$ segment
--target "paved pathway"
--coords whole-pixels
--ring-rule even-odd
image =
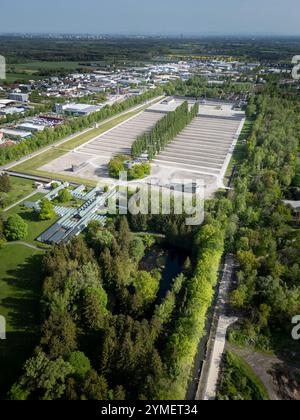
[[[14,203],[8,207],[3,210],[3,212],[6,212],[18,205],[25,201],[26,201],[33,196],[40,192],[45,192],[40,190],[35,190],[35,191],[28,195],[29,196],[24,197],[20,200]]]
[[[213,400],[216,398],[218,379],[220,371],[222,358],[225,347],[227,330],[231,324],[237,321],[237,318],[228,318],[225,313],[225,308],[228,291],[231,283],[234,271],[234,261],[233,257],[228,255],[226,259],[215,310],[213,325],[211,331],[211,335],[208,344],[207,359],[204,364],[199,384],[196,400]]]
[[[26,247],[40,252],[44,252],[44,250],[38,247],[33,245],[26,242],[20,241],[17,241],[13,242],[9,242],[5,243],[5,246],[16,245],[21,245]]]
[[[221,367],[222,359],[224,353],[228,328],[237,321],[237,318],[231,318],[221,315],[219,320],[212,356],[210,364],[208,380],[207,381],[207,386],[205,392],[204,400],[216,400],[218,381]]]

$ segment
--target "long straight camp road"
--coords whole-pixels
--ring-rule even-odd
[[[0,171],[8,170],[19,164],[44,153],[53,148],[60,146],[69,141],[77,137],[78,136],[93,130],[95,128],[90,126],[90,128],[80,131],[59,141],[58,141],[47,146],[20,159],[2,166],[0,166]],[[118,118],[123,115],[129,114],[133,112],[143,108],[147,105],[151,105],[156,102],[163,99],[165,95],[146,101],[141,104],[127,110],[112,117],[105,120],[98,124],[98,128],[105,124]]]

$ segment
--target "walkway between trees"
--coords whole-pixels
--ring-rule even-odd
[[[195,400],[213,400],[216,398],[218,381],[222,359],[225,347],[227,331],[230,325],[237,321],[237,318],[233,318],[227,317],[225,311],[228,292],[230,286],[233,278],[235,265],[233,256],[227,254],[225,262],[216,305],[215,307],[214,316],[209,341],[207,347],[207,356],[203,366],[198,388]]]

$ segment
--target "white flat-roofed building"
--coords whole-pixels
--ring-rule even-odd
[[[7,106],[12,104],[16,101],[14,101],[10,99],[0,99],[0,105]]]
[[[1,130],[5,137],[11,139],[20,141],[25,139],[31,137],[32,133],[25,131],[13,129],[8,129],[4,128]]]
[[[41,125],[30,123],[23,123],[15,127],[19,130],[28,131],[33,133],[38,132],[39,132],[43,131],[46,127],[45,125]]]
[[[0,115],[4,116],[9,115],[23,113],[25,112],[25,109],[23,108],[11,107],[8,107],[0,109]]]
[[[101,107],[87,104],[60,104],[56,105],[56,112],[62,112],[68,114],[70,114],[76,116],[86,116],[98,111],[102,108]]]

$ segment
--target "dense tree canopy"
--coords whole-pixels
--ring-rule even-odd
[[[16,241],[20,240],[25,239],[28,234],[28,225],[19,215],[15,214],[15,215],[10,216],[7,220],[4,225],[4,234],[7,240],[10,241]]]

